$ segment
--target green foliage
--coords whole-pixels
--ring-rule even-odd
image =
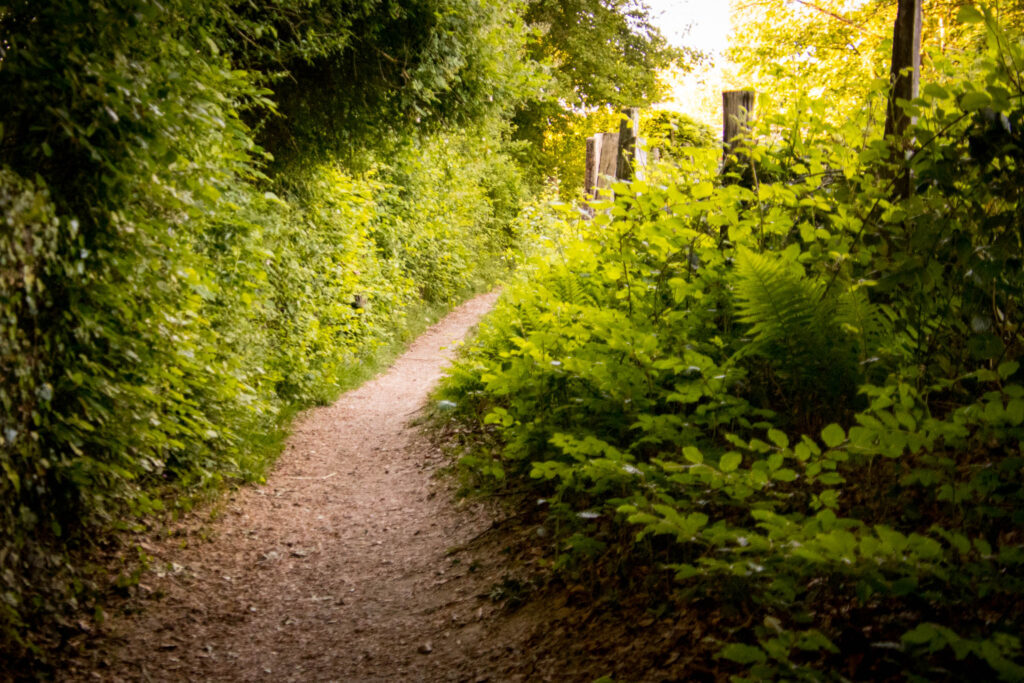
[[[858,364],[878,347],[878,333],[885,321],[866,297],[852,289],[839,299],[832,300],[824,283],[809,277],[798,263],[755,253],[740,247],[736,255],[734,291],[737,321],[747,324],[750,337],[736,357],[760,356],[770,363],[786,395],[776,398],[790,404],[801,403],[800,412],[805,414],[814,406],[818,415],[838,417],[855,395],[859,377]]]
[[[551,520],[553,567],[606,578],[612,589],[639,589],[707,615],[719,667],[749,679],[1019,678],[1022,670],[1024,526],[1024,389],[1021,385],[1024,222],[1019,210],[1023,49],[984,15],[990,31],[989,49],[971,69],[947,74],[906,107],[917,120],[906,141],[880,140],[877,128],[833,127],[826,111],[805,100],[780,116],[766,116],[736,159],[749,176],[718,178],[717,158],[682,163],[671,182],[618,184],[614,201],[597,202],[593,221],[566,224],[554,254],[533,263],[503,297],[440,391],[473,436],[464,446],[461,463],[483,488],[524,489],[544,501]],[[916,190],[908,199],[893,198],[897,178],[910,167]],[[894,163],[891,144],[910,144],[908,159]]]
[[[268,3],[57,0],[49,3],[7,2],[0,9],[0,154],[0,488],[0,645],[7,655],[0,670],[8,672],[60,642],[56,627],[90,599],[97,575],[88,568],[88,554],[111,539],[111,532],[139,530],[178,496],[211,486],[260,478],[275,454],[272,440],[298,408],[330,400],[420,325],[423,310],[448,306],[501,273],[519,239],[514,224],[523,199],[519,169],[511,159],[501,112],[523,85],[529,67],[514,67],[520,36],[511,7],[488,2],[426,3],[334,2]],[[410,78],[358,81],[343,92],[316,86],[316,78],[341,83],[338,60],[415,37],[402,54]],[[346,125],[356,116],[372,117],[376,139],[349,135]],[[282,155],[271,178],[264,173],[268,159],[257,139]],[[322,139],[347,140],[346,166]],[[324,116],[339,98],[350,104],[333,122]],[[440,124],[454,119],[466,123],[456,131]],[[416,131],[414,116],[434,122]]]
[[[585,165],[586,139],[597,133],[617,131],[621,118],[620,114],[607,107],[602,107],[590,112],[561,112],[547,119],[533,140],[520,152],[527,157],[525,165],[527,172],[543,173],[545,179],[557,183],[560,196],[567,201],[578,198],[583,193]],[[525,135],[525,128],[518,131],[520,136]]]
[[[656,101],[662,87],[658,82],[658,70],[669,65],[682,54],[670,48],[658,29],[650,20],[648,7],[635,0],[534,0],[527,5],[524,20],[538,32],[528,47],[531,55],[537,62],[550,64],[554,81],[550,87],[552,100],[562,98],[569,106],[583,109],[608,104],[623,106],[639,106]]]
[[[501,116],[536,91],[542,79],[536,65],[524,57],[526,31],[520,17],[521,5],[493,0],[315,0],[300,10],[280,1],[240,7],[242,40],[231,38],[232,51],[241,67],[258,69],[273,86],[278,109],[253,118],[259,143],[275,156],[274,168],[293,172],[310,158],[343,157],[351,162],[372,147],[383,157],[396,138],[405,138],[415,131],[437,131]]]
[[[670,161],[688,159],[695,148],[709,148],[717,146],[719,139],[710,127],[695,120],[687,115],[669,110],[654,110],[641,116],[640,131],[649,149],[658,149],[663,160]]]
[[[417,283],[419,296],[429,302],[450,303],[459,295],[480,285],[482,279],[491,279],[504,268],[503,259],[516,242],[509,223],[514,219],[523,200],[519,168],[502,154],[501,137],[492,138],[472,130],[463,133],[452,132],[427,140],[413,140],[377,168],[379,174],[389,178],[387,192],[381,196],[381,209],[385,216],[375,227],[374,238],[382,253],[401,262],[406,275]]]
[[[642,107],[658,101],[664,93],[664,86],[659,79],[659,71],[694,56],[670,47],[650,19],[648,7],[635,0],[532,0],[525,5],[524,21],[534,31],[526,46],[526,54],[545,68],[549,80],[518,106],[514,119],[516,139],[528,143],[523,154],[528,178],[537,186],[552,177],[558,180],[563,198],[575,198],[582,187],[585,138],[597,132],[614,132],[618,130],[618,109],[635,106]]]
[[[885,115],[885,100],[875,96],[878,86],[887,84],[890,78],[892,34],[898,4],[881,0],[866,0],[854,3],[837,0],[817,0],[813,2],[789,2],[785,0],[760,0],[735,7],[732,16],[733,30],[727,55],[745,86],[762,93],[770,93],[787,108],[802,100],[811,99],[823,108],[834,127],[853,125],[863,130],[880,122]],[[967,0],[932,0],[922,13],[922,50],[921,69],[923,82],[944,83],[951,74],[948,69],[950,61],[959,64],[958,72],[961,76],[984,49],[987,38],[981,13]],[[1002,0],[991,5],[1004,26],[1024,27],[1024,4],[1016,0]],[[969,15],[976,20],[964,21]]]

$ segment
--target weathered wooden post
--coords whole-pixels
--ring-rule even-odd
[[[898,104],[897,100],[911,101],[918,96],[920,73],[920,52],[922,17],[922,0],[898,0],[897,16],[894,27],[890,79],[891,90],[888,102],[885,129],[886,137],[902,138],[912,120]],[[911,196],[912,178],[908,168],[896,181],[896,194],[904,198]],[[902,147],[893,151],[901,158],[905,150]]]
[[[738,143],[738,139],[749,126],[749,123],[753,116],[755,101],[755,92],[746,90],[723,91],[723,129],[724,159],[733,152]]]
[[[629,180],[634,177],[636,169],[636,150],[639,127],[639,108],[631,107],[622,111],[623,117],[620,123],[618,138],[618,150],[615,177],[621,180]]]
[[[597,134],[588,138],[586,142],[585,190],[585,196],[589,197],[596,197],[596,192],[598,184],[602,142],[603,138],[602,134]]]
[[[740,148],[743,136],[748,129],[753,116],[755,101],[755,92],[747,90],[722,91],[723,111],[723,158],[720,172],[724,175],[735,170],[739,171],[739,183],[746,186],[752,184],[753,167],[750,174],[746,174],[745,161],[737,157],[745,156]],[[728,240],[728,226],[722,225],[720,229],[720,240],[723,245]],[[737,182],[734,178],[726,182]]]
[[[648,163],[648,151],[645,146],[647,141],[642,137],[637,137],[634,158],[634,174],[635,178],[642,181],[646,179],[646,170]]]
[[[603,133],[599,134],[602,139],[600,146],[600,159],[598,169],[599,175],[596,187],[600,189],[608,188],[610,185],[608,178],[615,178],[617,169],[617,157],[619,145],[619,133]]]

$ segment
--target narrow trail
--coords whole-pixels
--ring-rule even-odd
[[[434,681],[516,680],[500,674],[502,659],[516,658],[515,649],[486,637],[487,621],[496,608],[485,598],[494,577],[450,553],[490,527],[493,519],[480,505],[456,501],[450,485],[433,477],[442,457],[409,423],[422,407],[457,342],[495,302],[491,293],[469,301],[427,331],[386,373],[341,397],[334,405],[311,410],[299,418],[277,465],[265,485],[239,490],[226,504],[223,516],[206,529],[207,539],[173,537],[146,548],[162,571],[142,577],[143,589],[153,595],[136,614],[114,616],[101,652],[89,666],[66,670],[67,678],[115,680]]]

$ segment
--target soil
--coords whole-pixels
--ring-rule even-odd
[[[58,677],[65,680],[240,681],[542,681],[589,680],[618,671],[616,680],[672,680],[685,659],[677,649],[693,626],[675,619],[622,620],[621,615],[600,613],[565,588],[524,591],[524,600],[506,600],[530,581],[517,574],[505,551],[537,529],[503,517],[500,508],[457,496],[452,478],[436,476],[448,464],[439,447],[413,425],[456,345],[495,302],[496,293],[469,300],[422,335],[386,373],[341,397],[336,403],[301,415],[268,482],[234,492],[213,521],[209,509],[141,548],[153,558],[130,599],[109,610],[103,630]]]

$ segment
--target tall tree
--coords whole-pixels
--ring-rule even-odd
[[[920,55],[922,12],[922,0],[899,0],[897,14],[893,31],[890,82],[891,91],[887,102],[885,132],[886,136],[894,136],[901,139],[911,122],[911,118],[901,106],[901,102],[908,102],[917,97],[919,91],[920,75]],[[912,177],[909,169],[902,169],[896,179],[897,193],[905,198],[910,196],[912,189]],[[898,142],[894,152],[898,154],[903,154],[902,142]]]

